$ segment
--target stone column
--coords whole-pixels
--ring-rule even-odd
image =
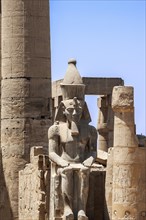
[[[0,122],[1,120],[1,42],[0,44]],[[1,146],[0,149],[0,188],[1,190],[2,180],[2,173],[3,175],[2,168],[2,159]],[[1,41],[1,0],[0,1],[0,43]],[[1,122],[0,124],[0,137],[1,135]],[[0,194],[0,204],[1,202],[1,192]],[[0,139],[0,147],[1,145],[1,137]]]
[[[99,107],[98,116],[98,122],[97,126],[98,134],[98,149],[101,150],[106,151],[107,153],[108,145],[108,130],[107,125],[108,109],[107,100],[107,96],[100,96],[98,99],[98,109]]]
[[[108,149],[112,147],[113,147],[113,137],[114,123],[114,113],[111,106],[112,94],[111,94],[109,95],[108,96],[108,120],[107,125],[108,123],[107,127],[108,125]]]
[[[0,44],[0,122],[1,120],[1,42]],[[1,0],[0,1],[0,43],[1,41]],[[0,124],[0,131],[1,129],[1,122]],[[0,146],[1,144],[1,139],[0,141]]]
[[[140,164],[137,157],[138,155],[138,141],[135,133],[134,116],[133,93],[133,88],[131,87],[118,86],[114,87],[112,97],[112,107],[114,111],[115,116],[114,117],[114,137],[113,172],[113,184],[112,207],[112,220],[130,219],[131,220],[138,219],[138,192],[137,190],[139,186],[139,181],[141,176],[140,173]]]
[[[0,122],[1,120],[1,0],[0,1]],[[1,149],[0,151],[0,165],[1,163]],[[1,122],[0,124],[0,131],[1,129]],[[0,146],[1,144],[1,137],[0,139]],[[1,170],[1,165],[0,168]],[[1,132],[0,134],[1,136]]]
[[[106,202],[105,204],[106,216],[106,220],[111,220],[112,218],[112,196],[113,180],[113,150],[114,148],[113,147],[108,150],[107,164],[106,169],[105,187],[105,198]]]
[[[105,151],[107,152],[109,147],[113,147],[112,143],[113,135],[113,112],[111,108],[111,95],[103,95],[98,98],[98,109],[99,107],[98,114],[98,122],[97,126],[98,134],[98,149],[101,150]]]
[[[29,161],[29,154],[31,146],[43,146],[46,150],[48,145],[47,130],[51,123],[50,116],[51,79],[50,66],[50,48],[49,25],[49,4],[48,0],[2,0],[2,95],[1,102],[2,106],[1,113],[1,143],[2,151],[3,169],[5,181],[5,185],[1,191],[3,195],[7,194],[8,196],[1,210],[2,219],[18,219],[18,171],[23,168],[25,163]],[[9,213],[8,218],[4,217]]]

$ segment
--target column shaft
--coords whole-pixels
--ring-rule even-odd
[[[112,106],[115,114],[114,121],[114,147],[113,152],[113,181],[112,204],[112,220],[129,219],[138,219],[138,197],[137,190],[139,182],[140,174],[140,164],[137,160],[138,150],[138,144],[135,132],[134,116],[133,97],[133,87],[114,87],[112,101]]]
[[[51,123],[50,116],[51,79],[50,66],[50,58],[49,13],[49,4],[48,0],[2,0],[2,88],[1,103],[2,107],[1,112],[1,142],[3,166],[3,170],[5,181],[5,187],[3,184],[3,193],[8,193],[7,201],[4,205],[2,213],[4,217],[6,212],[10,212],[8,219],[18,219],[18,171],[24,167],[25,163],[29,161],[29,153],[31,147],[40,145],[47,149],[48,142],[47,137],[47,130]]]

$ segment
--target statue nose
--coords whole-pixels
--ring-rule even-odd
[[[72,115],[76,115],[76,113],[77,113],[75,109],[74,110],[72,114]]]

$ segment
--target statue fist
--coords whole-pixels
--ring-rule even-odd
[[[84,166],[89,167],[91,166],[94,161],[94,159],[91,155],[90,157],[86,159],[83,163]]]
[[[61,162],[61,167],[63,168],[69,166],[69,163],[64,160]]]

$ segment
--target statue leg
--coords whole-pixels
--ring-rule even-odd
[[[72,168],[71,168],[68,167],[63,169],[61,174],[62,180],[62,184],[61,182],[62,188],[62,193],[64,204],[64,220],[74,220],[74,217],[72,209],[73,195],[73,172]]]
[[[79,174],[80,184],[80,188],[79,203],[78,219],[79,220],[88,220],[88,217],[86,215],[86,207],[88,195],[89,185],[89,172],[90,172],[89,168],[85,168],[87,167],[81,169]]]

